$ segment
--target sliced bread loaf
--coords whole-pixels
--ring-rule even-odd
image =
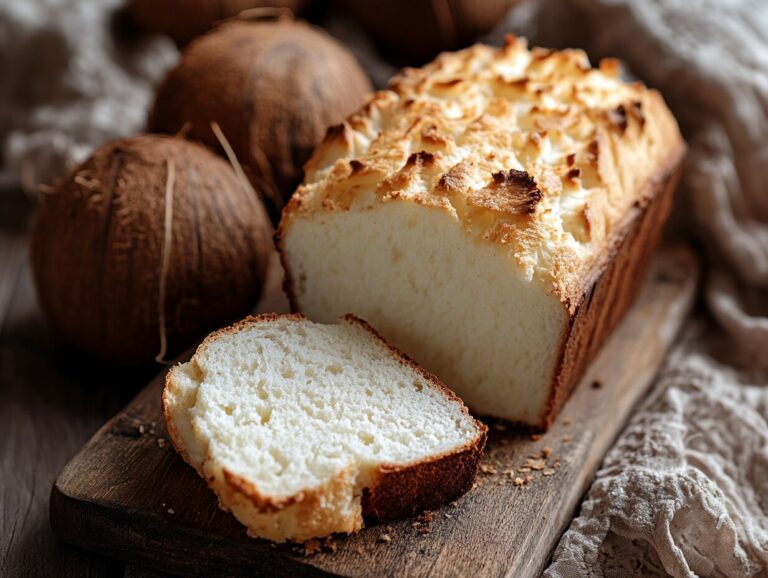
[[[450,386],[475,413],[507,419],[539,430],[547,427],[631,302],[671,206],[672,194],[685,149],[678,126],[658,92],[620,80],[618,62],[606,59],[594,70],[583,51],[529,50],[523,40],[510,37],[501,49],[478,45],[455,53],[445,53],[422,69],[406,69],[345,123],[331,128],[307,165],[305,179],[285,209],[276,237],[287,277],[286,287],[293,309],[323,323],[350,312],[370,321],[385,337]]]
[[[383,521],[409,516],[421,510],[435,508],[463,494],[472,486],[488,429],[470,416],[461,401],[436,378],[386,343],[368,324],[350,315],[334,325],[316,324],[299,315],[269,315],[252,317],[208,337],[189,362],[175,367],[168,374],[162,401],[172,444],[217,493],[221,507],[232,512],[248,529],[250,535],[277,541],[302,541],[336,532],[355,532],[363,526],[363,514]]]

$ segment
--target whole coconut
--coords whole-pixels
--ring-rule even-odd
[[[286,9],[298,16],[308,4],[308,0],[129,0],[128,7],[131,15],[138,26],[145,30],[169,36],[181,47],[213,28],[216,23],[235,16],[244,10],[269,8]]]
[[[418,65],[430,60],[442,51],[462,48],[474,42],[479,36],[488,32],[497,25],[512,6],[521,0],[348,0],[348,5],[361,23],[391,59],[401,64]]]
[[[220,150],[220,144],[210,127],[212,121],[217,122],[256,188],[265,192],[273,219],[279,219],[279,211],[301,180],[303,166],[314,148],[322,139],[328,126],[339,123],[362,104],[371,88],[370,82],[352,54],[326,33],[309,25],[289,19],[268,22],[231,21],[193,42],[186,48],[178,65],[170,71],[159,88],[149,123],[150,131],[176,134],[183,129],[188,130],[187,136]]]
[[[120,364],[145,364],[160,355],[174,356],[207,332],[250,312],[259,298],[271,250],[270,227],[264,209],[244,178],[242,183],[228,163],[200,145],[172,137],[148,135],[114,141],[101,147],[42,200],[33,230],[31,252],[33,271],[40,302],[55,329],[74,346]]]

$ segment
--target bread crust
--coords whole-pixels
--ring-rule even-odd
[[[472,487],[487,438],[487,426],[473,419],[477,434],[472,440],[457,448],[411,464],[383,464],[373,471],[357,494],[357,503],[348,504],[349,487],[357,483],[352,471],[345,470],[321,486],[304,490],[290,496],[278,498],[262,493],[256,485],[232,472],[214,465],[209,453],[201,463],[194,459],[173,414],[171,398],[180,387],[177,374],[180,365],[168,371],[162,399],[162,407],[171,441],[183,459],[192,466],[218,496],[220,508],[233,513],[247,527],[249,535],[281,542],[287,540],[302,541],[336,532],[355,532],[363,527],[363,515],[374,520],[388,521],[412,515],[425,509],[433,509],[459,497]],[[395,361],[418,372],[449,401],[460,405],[463,415],[470,414],[459,398],[438,379],[390,344],[366,322],[352,315],[346,315],[343,319],[362,328],[384,345]],[[203,352],[217,337],[237,332],[252,325],[286,319],[301,321],[306,319],[301,313],[250,316],[207,337],[195,353]]]
[[[616,231],[599,260],[586,275],[582,283],[585,288],[578,303],[566,308],[569,313],[569,322],[562,341],[559,359],[548,402],[538,424],[531,429],[546,430],[551,425],[562,405],[579,382],[587,368],[633,301],[642,283],[648,264],[661,236],[673,203],[674,191],[681,172],[686,148],[682,142],[675,154],[671,155],[669,165],[660,170],[657,176],[647,182],[633,209]]]
[[[421,69],[405,69],[390,84],[391,92],[378,92],[362,110],[331,130],[308,164],[306,179],[286,208],[274,239],[285,271],[284,287],[293,311],[300,311],[300,278],[295,280],[285,242],[292,223],[319,213],[373,210],[394,200],[432,207],[465,226],[467,243],[488,243],[508,260],[503,266],[515,267],[558,299],[567,319],[557,345],[551,381],[535,385],[548,388],[548,398],[538,417],[522,425],[535,430],[547,429],[599,348],[631,303],[670,209],[673,189],[686,150],[676,122],[658,92],[619,80],[617,60],[607,59],[591,70],[583,51],[528,50],[525,43],[511,36],[499,51],[480,45],[455,53],[445,54]],[[537,130],[523,127],[513,113],[520,94],[536,104],[521,115]],[[546,159],[544,142],[565,144],[551,167]],[[586,195],[581,209],[563,209],[567,199]],[[549,108],[543,95],[559,93],[561,108]],[[501,61],[518,70],[519,78],[507,78],[504,68],[494,69]],[[497,96],[486,100],[474,90],[479,86]],[[515,158],[503,157],[512,149]],[[511,168],[521,163],[526,171]],[[521,139],[506,140],[513,133]],[[459,151],[465,160],[456,162]]]

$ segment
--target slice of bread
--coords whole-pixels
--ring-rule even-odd
[[[207,337],[190,361],[170,369],[162,402],[171,440],[184,459],[196,469],[218,496],[221,507],[232,512],[248,529],[249,535],[277,541],[301,541],[338,532],[354,532],[363,527],[363,515],[383,521],[406,517],[457,498],[471,488],[486,439],[487,427],[471,417],[460,399],[434,377],[384,341],[367,323],[349,315],[335,325],[316,324],[296,314],[253,316]]]

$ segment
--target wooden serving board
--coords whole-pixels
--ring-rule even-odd
[[[124,410],[103,426],[62,471],[50,496],[52,528],[63,540],[86,548],[168,572],[189,574],[244,573],[251,575],[339,575],[538,576],[557,542],[573,515],[600,462],[625,423],[634,405],[645,393],[693,304],[698,274],[697,262],[687,246],[665,247],[656,254],[639,297],[593,363],[549,432],[538,437],[506,430],[502,424],[493,424],[477,487],[455,503],[435,512],[431,521],[417,525],[413,519],[389,526],[373,525],[354,536],[337,536],[323,551],[306,556],[303,548],[247,538],[244,529],[233,517],[217,508],[216,499],[192,468],[185,464],[170,447],[159,404],[165,374],[158,375]],[[278,291],[273,289],[261,309],[267,311],[286,307]],[[518,471],[531,456],[539,456],[528,463],[529,471]]]

